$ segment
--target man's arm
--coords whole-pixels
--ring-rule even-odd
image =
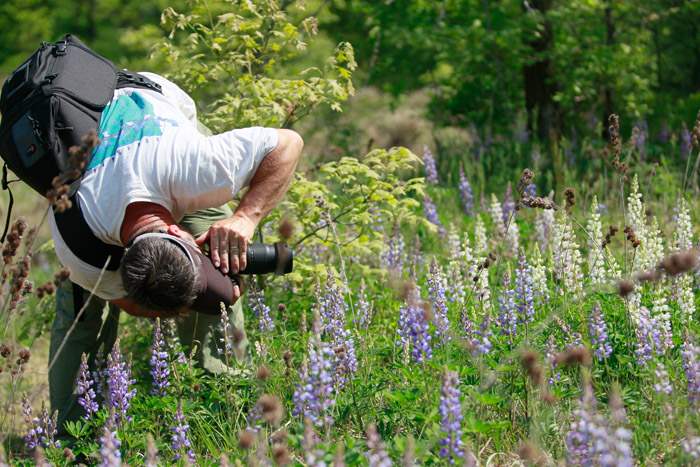
[[[231,218],[215,222],[208,231],[197,239],[199,246],[209,242],[211,258],[215,266],[225,273],[231,271],[235,273],[246,268],[246,255],[247,247],[260,221],[273,209],[286,193],[303,148],[303,139],[293,130],[280,129],[278,133],[278,145],[262,161],[250,182],[248,190]]]

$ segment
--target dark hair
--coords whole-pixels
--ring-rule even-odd
[[[196,276],[191,263],[185,252],[177,245],[167,239],[154,237],[146,238],[134,243],[126,252],[121,263],[121,276],[128,296],[138,304],[150,310],[157,311],[175,311],[181,308],[190,306],[196,298]]]

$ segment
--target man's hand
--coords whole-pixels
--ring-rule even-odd
[[[257,224],[245,215],[237,211],[231,218],[221,220],[212,224],[208,231],[196,239],[196,243],[201,246],[209,242],[211,259],[215,267],[219,268],[223,273],[227,274],[229,270],[235,274],[246,268],[246,257],[248,244],[252,238]]]

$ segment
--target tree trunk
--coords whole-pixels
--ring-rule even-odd
[[[553,40],[552,27],[550,21],[546,16],[552,5],[552,0],[533,0],[528,3],[524,2],[524,8],[530,8],[542,16],[542,27],[541,34],[528,34],[524,42],[533,51],[533,61],[525,64],[523,69],[525,100],[527,115],[527,129],[530,134],[536,134],[539,141],[547,141],[550,137],[558,138],[560,134],[560,114],[558,106],[554,99],[557,87],[553,77],[552,67],[549,55]]]

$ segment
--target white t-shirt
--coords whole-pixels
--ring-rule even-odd
[[[205,208],[218,207],[231,200],[240,189],[247,186],[262,160],[277,144],[278,132],[271,128],[254,127],[234,130],[208,137],[198,131],[195,104],[185,92],[173,83],[155,74],[142,73],[162,86],[162,94],[147,89],[125,88],[116,90],[114,97],[102,114],[99,136],[101,143],[95,150],[77,192],[77,198],[87,223],[97,238],[108,244],[121,245],[120,232],[126,207],[133,202],[152,202],[165,206],[177,222],[186,214]],[[58,258],[71,272],[70,279],[88,291],[93,289],[102,271],[80,260],[69,249],[57,229],[52,209],[49,222]],[[94,293],[99,297],[108,300],[126,297],[119,271],[105,271]]]

